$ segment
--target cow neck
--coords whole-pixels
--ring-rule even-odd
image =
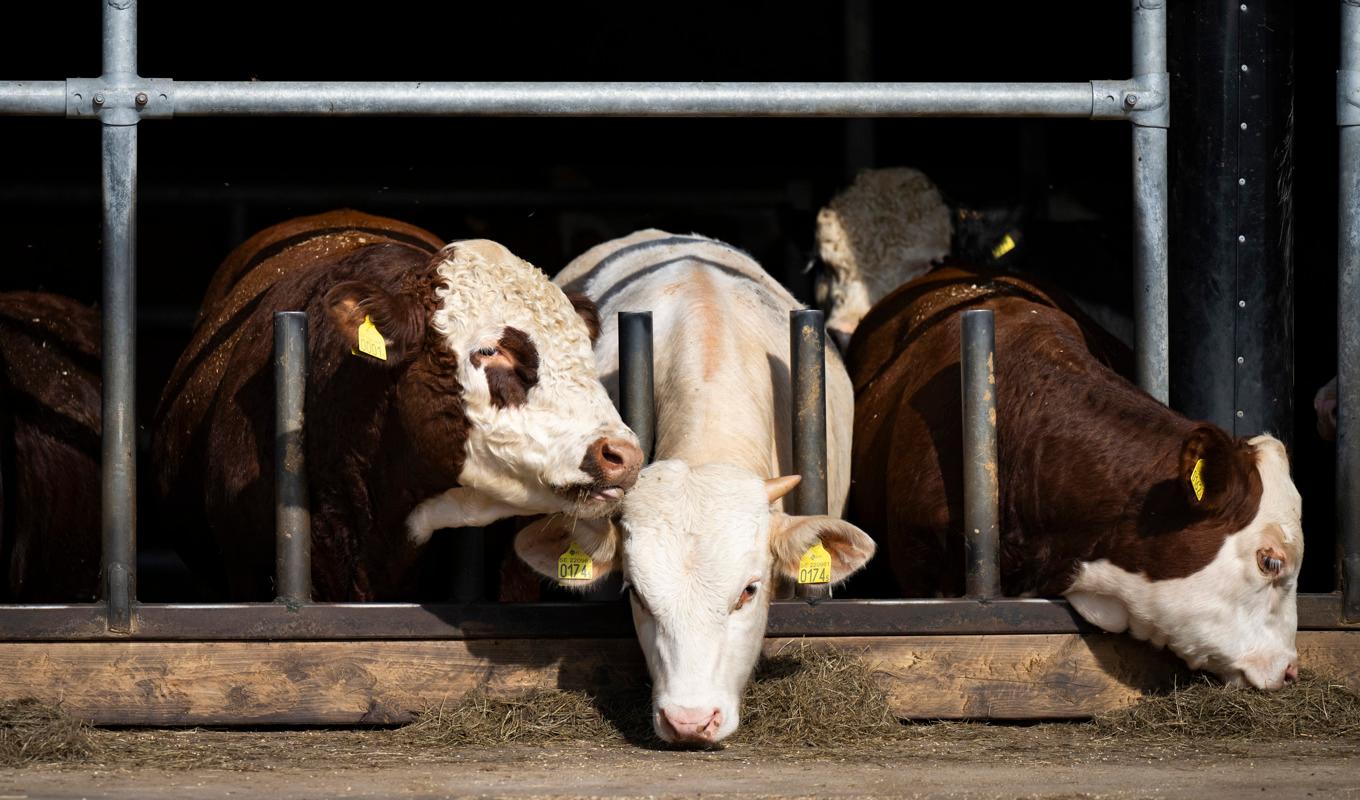
[[[1196,424],[1171,411],[1094,360],[1076,337],[1045,325],[1038,337],[1052,349],[1030,364],[998,359],[1002,419],[1001,446],[1007,590],[1011,594],[1059,593],[1068,587],[1079,563],[1104,559],[1121,568],[1158,580],[1186,577],[1211,562],[1227,536],[1249,524],[1260,501],[1260,475],[1251,468],[1251,490],[1214,515],[1192,509],[1180,484],[1179,457],[1183,441]],[[1006,352],[1035,354],[1031,347],[1009,347]]]

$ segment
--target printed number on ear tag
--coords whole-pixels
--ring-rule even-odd
[[[589,555],[585,554],[574,541],[558,559],[558,579],[566,581],[578,581],[591,580],[593,576],[593,563]]]
[[[1204,463],[1204,459],[1197,459],[1193,468],[1190,478],[1190,482],[1196,498],[1197,502],[1202,501],[1205,493],[1205,488],[1202,473]]]
[[[1016,248],[1016,243],[1010,234],[1006,233],[997,245],[992,249],[991,254],[993,259],[999,259]]]
[[[384,362],[387,358],[384,338],[372,321],[371,316],[366,315],[364,322],[359,326],[357,348],[351,350],[354,355],[364,354]]]
[[[830,582],[829,578],[831,566],[831,558],[829,553],[820,542],[819,542],[804,553],[800,560],[798,578],[798,584],[826,584]]]

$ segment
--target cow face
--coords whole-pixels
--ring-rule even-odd
[[[1128,631],[1138,638],[1169,647],[1195,669],[1209,669],[1228,683],[1273,690],[1296,679],[1298,654],[1295,648],[1297,579],[1303,552],[1300,497],[1291,479],[1284,445],[1269,435],[1252,438],[1242,450],[1245,460],[1241,469],[1215,469],[1203,465],[1234,457],[1223,446],[1204,449],[1192,434],[1182,455],[1182,481],[1189,489],[1188,504],[1231,505],[1235,488],[1259,481],[1259,503],[1247,508],[1246,525],[1227,532],[1208,564],[1186,576],[1154,580],[1156,570],[1130,571],[1103,559],[1082,564],[1067,597],[1083,617],[1108,631]],[[1230,507],[1211,509],[1208,514],[1227,514]],[[1237,492],[1255,499],[1256,492]]]
[[[349,343],[368,318],[386,340],[388,366],[404,369],[396,394],[396,406],[408,438],[427,463],[442,467],[459,487],[421,504],[408,520],[413,538],[421,542],[434,528],[485,523],[518,513],[568,512],[587,519],[612,512],[637,475],[642,459],[635,435],[624,425],[597,377],[591,339],[599,327],[595,309],[587,299],[570,299],[538,270],[495,242],[476,240],[451,243],[437,256],[422,284],[392,293],[355,280],[335,286],[326,297],[331,317]]]
[[[516,539],[516,550],[525,561],[541,573],[557,579],[559,558],[573,542],[592,558],[594,581],[620,568],[629,594],[635,627],[653,683],[653,725],[658,736],[667,742],[703,746],[717,743],[738,728],[741,695],[760,653],[775,576],[797,579],[801,557],[819,541],[831,557],[830,583],[840,582],[864,565],[874,552],[874,543],[864,532],[842,521],[826,516],[795,517],[771,510],[771,503],[798,483],[796,476],[764,481],[742,468],[716,464],[694,467],[672,460],[649,465],[625,499],[616,522],[576,522],[553,517],[525,528]],[[588,582],[563,582],[567,586],[589,586]]]

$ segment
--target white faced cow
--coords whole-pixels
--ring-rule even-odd
[[[713,239],[647,230],[596,247],[573,262],[556,280],[569,291],[583,291],[599,304],[604,322],[596,351],[603,382],[617,396],[618,377],[617,312],[653,312],[657,428],[656,457],[624,499],[622,514],[607,522],[552,516],[527,527],[516,539],[516,552],[538,572],[557,579],[559,559],[573,542],[593,561],[593,580],[620,569],[629,590],[636,629],[653,681],[653,720],[656,733],[665,741],[701,745],[716,743],[738,727],[740,696],[759,654],[774,580],[782,575],[796,580],[801,557],[819,541],[831,556],[830,582],[840,582],[871,557],[875,546],[865,533],[833,516],[792,516],[782,512],[780,498],[800,480],[790,472],[789,311],[801,306],[746,254]],[[849,380],[834,348],[826,351],[830,508],[839,515],[847,492],[852,403]]]

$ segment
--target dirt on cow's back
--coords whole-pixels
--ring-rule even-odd
[[[307,797],[579,796],[592,797],[716,796],[721,797],[1174,797],[1199,798],[1360,797],[1360,742],[1335,740],[1130,742],[1096,735],[1089,724],[994,725],[948,723],[912,726],[911,734],[893,741],[866,742],[863,747],[779,747],[738,743],[710,752],[661,750],[619,742],[424,748],[402,747],[391,730],[237,731],[188,730],[100,731],[102,756],[93,761],[0,770],[0,797],[139,797],[224,796],[278,800]]]

